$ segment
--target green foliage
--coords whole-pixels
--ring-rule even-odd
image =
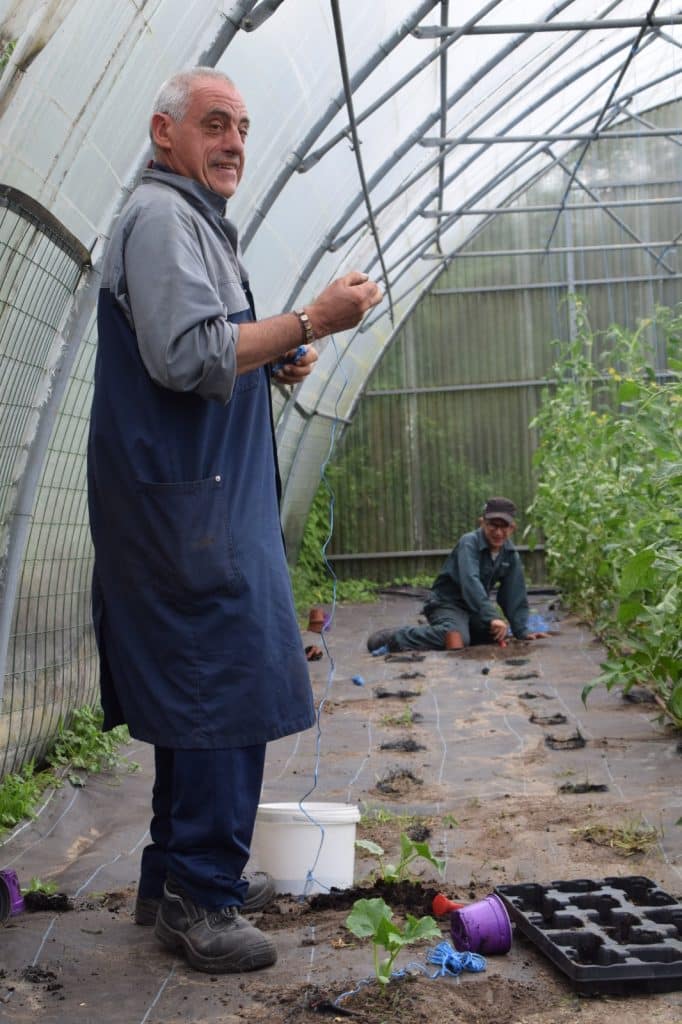
[[[84,778],[73,771],[78,769],[88,772],[110,771],[123,766],[129,771],[135,771],[139,767],[136,763],[124,760],[120,757],[118,747],[131,741],[127,729],[124,725],[104,734],[101,730],[103,711],[86,706],[72,713],[68,729],[60,724],[57,737],[45,758],[46,770],[36,773],[33,761],[28,762],[19,772],[5,776],[0,785],[0,834],[25,819],[34,817],[37,803],[47,787],[58,787],[62,784],[53,769],[66,769],[67,777],[72,784],[80,786],[85,784]]]
[[[419,857],[423,858],[433,865],[441,875],[445,868],[445,860],[435,857],[430,848],[428,843],[424,841],[414,842],[404,833],[400,834],[400,858],[397,864],[387,863],[384,860],[385,851],[380,845],[370,840],[356,840],[355,845],[376,857],[379,861],[378,875],[387,882],[398,883],[404,880],[408,876],[410,864]]]
[[[323,480],[313,501],[306,523],[296,566],[291,572],[291,578],[295,604],[298,614],[304,615],[312,604],[331,604],[335,596],[337,601],[365,602],[375,600],[377,585],[368,580],[336,580],[325,562],[325,553],[330,537],[330,514],[331,490]]]
[[[41,772],[36,774],[34,762],[30,761],[17,773],[6,776],[0,784],[0,833],[12,828],[24,819],[34,817],[36,806],[44,790],[49,787],[59,785],[50,772]]]
[[[16,46],[16,40],[10,40],[6,42],[0,42],[0,74],[4,70]]]
[[[374,824],[383,825],[397,823],[402,823],[402,827],[408,827],[416,821],[415,816],[407,814],[399,814],[385,807],[371,807],[361,800],[360,805],[362,813],[361,815],[360,826],[370,826]]]
[[[119,753],[119,746],[131,741],[126,726],[120,726],[104,734],[101,729],[103,718],[102,710],[85,706],[72,713],[68,728],[61,722],[59,727],[57,737],[47,757],[47,763],[52,766],[67,766],[73,769],[82,769],[88,772],[111,771],[124,765],[129,771],[134,771],[138,766],[132,762],[123,761]],[[75,778],[76,782],[82,784],[82,780]]]
[[[535,499],[529,511],[544,536],[548,570],[568,606],[589,618],[607,646],[608,658],[598,679],[584,689],[583,700],[595,685],[620,686],[626,693],[635,683],[651,688],[663,714],[675,725],[682,728],[682,515],[682,345],[682,310],[657,309],[653,319],[641,321],[635,332],[613,325],[606,332],[592,333],[582,304],[576,303],[579,331],[576,341],[557,345],[558,357],[552,373],[557,385],[544,393],[541,409],[531,425],[539,434],[535,463],[538,479]],[[668,359],[667,379],[658,382],[651,367],[653,357],[649,339],[655,331],[665,342]]]
[[[414,723],[414,713],[411,707],[407,706],[401,713],[397,714],[382,716],[381,720],[382,724],[404,727],[411,727]]]
[[[404,586],[419,588],[420,587],[431,588],[435,578],[435,573],[419,573],[411,577],[397,577],[385,585],[397,587]],[[452,542],[454,546],[454,538]]]
[[[346,926],[357,938],[371,938],[373,945],[374,967],[377,980],[382,986],[386,986],[390,980],[395,960],[401,949],[405,946],[427,938],[441,938],[441,933],[434,919],[428,915],[418,919],[408,913],[403,931],[392,921],[393,913],[389,906],[380,898],[356,900],[351,911],[346,920]],[[389,956],[380,960],[380,949],[384,949]]]
[[[27,886],[21,888],[22,894],[33,893],[41,893],[47,895],[51,895],[57,892],[57,886],[55,882],[48,881],[44,881],[37,877],[32,877]]]

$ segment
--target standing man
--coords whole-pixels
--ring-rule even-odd
[[[238,914],[240,907],[257,908],[268,897],[267,880],[243,878],[261,789],[266,742],[313,725],[314,711],[307,666],[294,610],[279,517],[279,483],[270,396],[272,364],[281,383],[296,385],[310,373],[317,358],[312,341],[354,326],[382,297],[377,285],[356,271],[334,282],[304,308],[257,322],[235,227],[223,214],[242,177],[249,120],[244,100],[230,79],[213,69],[195,68],[166,81],[156,98],[150,128],[155,157],[116,223],[105,254],[98,310],[98,342],[88,456],[89,510],[94,547],[93,614],[100,659],[104,729],[126,722],[133,737],[155,745],[155,765],[150,844],[143,852],[135,918],[142,924],[155,919],[155,934],[165,946],[181,950],[194,968],[213,973],[258,969],[276,962],[276,950],[269,938]]]
[[[446,560],[432,587],[430,597],[423,609],[429,624],[395,630],[380,630],[371,635],[367,642],[368,649],[374,653],[385,647],[388,652],[412,649],[444,649],[446,633],[459,632],[459,647],[492,642],[503,643],[509,628],[517,639],[536,639],[547,634],[528,632],[529,607],[521,559],[511,541],[516,522],[516,506],[506,497],[491,497],[484,505],[477,530],[463,534]],[[509,622],[500,616],[500,607]]]

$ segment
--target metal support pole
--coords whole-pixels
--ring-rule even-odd
[[[525,33],[607,30],[635,28],[640,29],[654,28],[663,29],[670,26],[682,24],[682,16],[672,16],[664,18],[645,17],[633,18],[597,19],[578,21],[539,22],[477,25],[465,31],[469,35],[483,35]],[[421,39],[438,38],[457,32],[462,32],[462,27],[423,26],[414,31],[414,36]]]

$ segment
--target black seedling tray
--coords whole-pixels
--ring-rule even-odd
[[[611,877],[600,880],[555,881],[545,885],[534,883],[497,886],[495,892],[503,901],[515,926],[542,951],[569,979],[575,989],[583,995],[664,992],[682,988],[682,905],[645,876]]]

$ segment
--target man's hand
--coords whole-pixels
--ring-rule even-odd
[[[299,346],[305,350],[295,361],[285,361],[288,359],[292,360],[298,350],[297,348],[288,351],[283,358],[284,362],[274,375],[274,379],[280,384],[293,386],[300,383],[311,373],[314,364],[318,359],[318,354],[313,346]]]
[[[313,302],[304,307],[316,337],[321,338],[333,333],[351,328],[357,325],[367,311],[381,301],[383,294],[378,285],[365,274],[357,271],[353,271],[331,283]]]
[[[507,634],[508,628],[506,621],[499,619],[493,619],[490,623],[490,631],[495,642],[502,643],[505,639]]]
[[[528,640],[533,640],[545,638],[549,638],[550,634],[546,632],[532,632],[526,634],[524,638]]]

